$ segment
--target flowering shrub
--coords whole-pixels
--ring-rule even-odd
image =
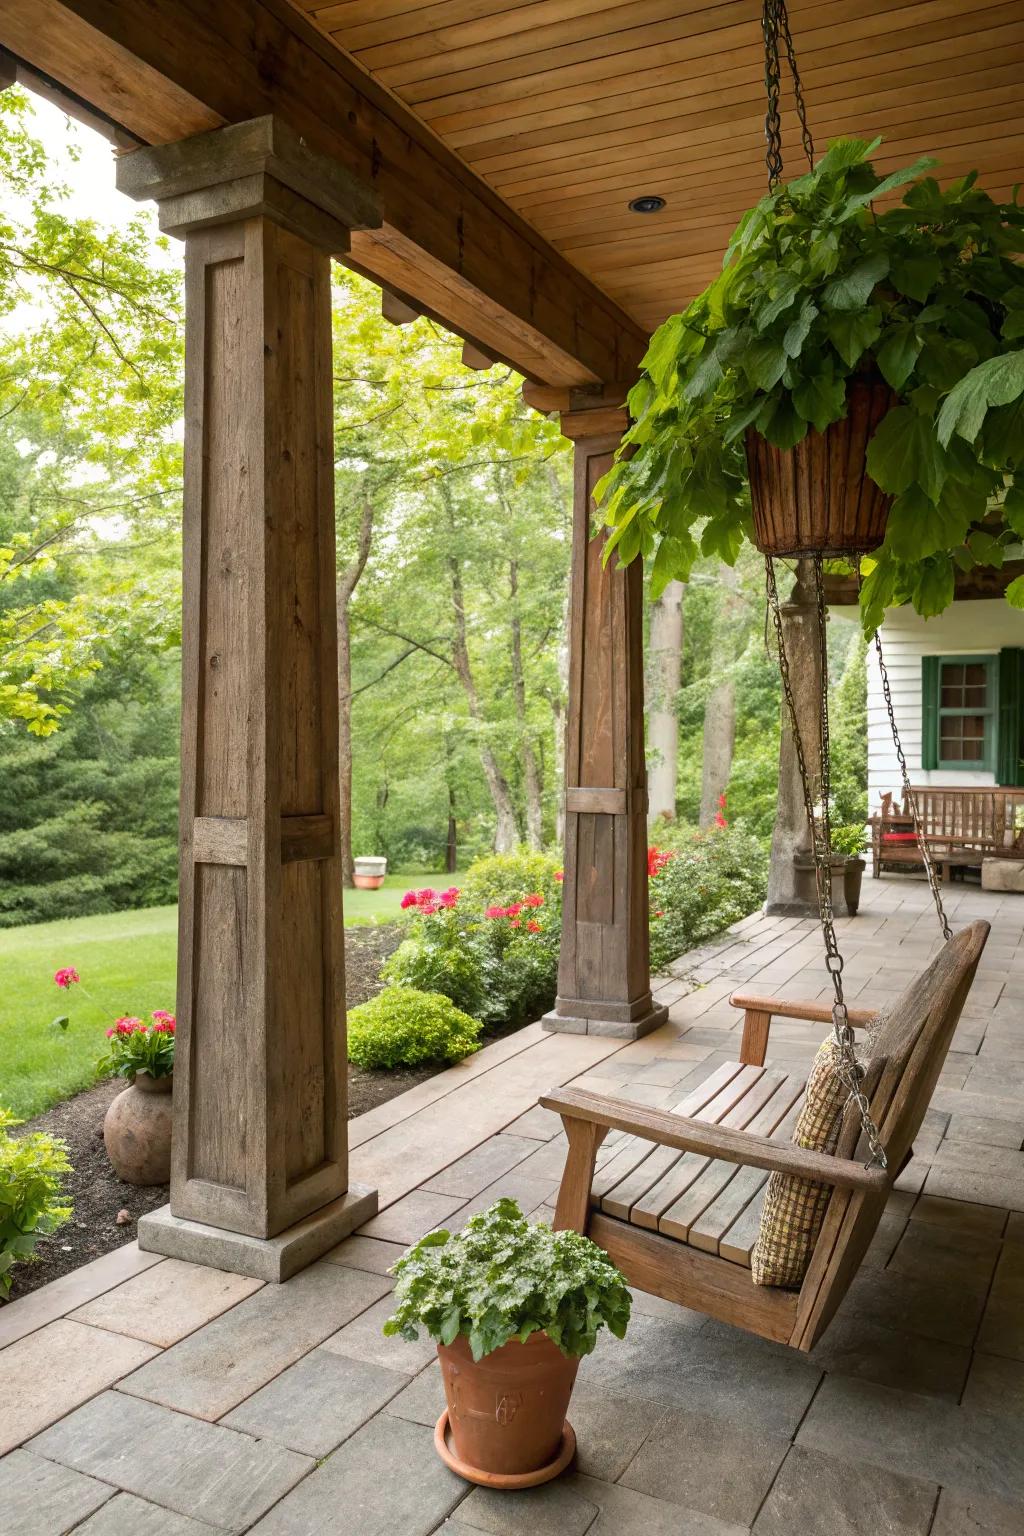
[[[500,1199],[486,1211],[470,1218],[461,1232],[434,1231],[418,1241],[394,1264],[396,1313],[384,1324],[383,1333],[416,1340],[421,1326],[437,1341],[449,1346],[460,1335],[467,1337],[475,1361],[515,1339],[523,1342],[542,1329],[567,1357],[581,1357],[594,1350],[599,1329],[605,1325],[618,1338],[625,1336],[632,1302],[624,1278],[595,1243],[571,1230],[553,1232],[549,1226],[527,1222],[515,1200]]]
[[[150,1025],[133,1016],[122,1016],[105,1032],[110,1043],[107,1052],[97,1064],[97,1070],[106,1076],[120,1076],[131,1080],[142,1071],[154,1078],[170,1076],[173,1071],[176,1020],[169,1012],[159,1010],[152,1013]]]
[[[348,1012],[348,1052],[350,1060],[361,1068],[369,1070],[459,1061],[479,1048],[480,1022],[459,1009],[444,994],[424,992],[409,986],[391,984],[369,1001]]]
[[[453,887],[439,896],[432,891],[407,893],[401,905],[411,913],[410,934],[386,962],[381,972],[384,981],[413,987],[423,992],[442,993],[464,1012],[480,1017],[485,995],[484,956],[471,931],[472,924],[466,909],[460,902],[458,890]]]
[[[688,830],[668,834],[677,845],[651,879],[649,889],[651,913],[651,969],[658,970],[687,950],[715,935],[754,910],[764,898],[767,888],[768,856],[764,843],[741,827],[716,826],[705,832]]]
[[[539,894],[548,908],[557,907],[560,916],[562,857],[523,849],[511,853],[495,855],[476,861],[467,872],[460,898],[471,908],[481,912],[488,907],[506,907]]]
[[[70,1218],[72,1208],[61,1200],[61,1181],[70,1170],[65,1143],[39,1131],[18,1138],[11,1134],[11,1128],[20,1123],[7,1110],[0,1108],[0,1295],[8,1294],[12,1281],[11,1269],[16,1262],[32,1258],[35,1247],[41,1237],[52,1232]]]

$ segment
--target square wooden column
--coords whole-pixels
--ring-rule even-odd
[[[592,538],[593,487],[607,471],[628,421],[624,409],[596,403],[591,409],[569,410],[561,415],[562,432],[574,441],[573,541],[570,604],[570,657],[565,764],[565,833],[562,936],[556,1008],[543,1019],[545,1029],[638,1038],[664,1023],[668,1009],[654,1006],[650,989],[647,866],[647,802],[643,704],[643,569],[640,560],[620,570],[614,560],[602,566],[603,538]]]
[[[334,163],[314,157],[281,124],[268,117],[121,159],[118,184],[134,196],[158,199],[162,226],[186,240],[186,367],[178,1019],[170,1207],[139,1222],[140,1247],[271,1279],[284,1279],[376,1210],[376,1193],[348,1186],[343,929],[339,821],[330,253],[348,248],[348,229],[378,222],[374,205]]]

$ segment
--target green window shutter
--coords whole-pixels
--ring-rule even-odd
[[[996,776],[998,784],[1005,787],[1019,787],[1022,783],[1021,759],[1024,752],[1024,647],[1003,648],[999,657],[998,729],[996,759]]]
[[[936,656],[923,656],[921,660],[922,670],[922,733],[921,766],[922,770],[938,768],[938,714],[940,657]]]

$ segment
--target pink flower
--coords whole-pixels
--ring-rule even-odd
[[[57,970],[54,975],[54,982],[59,988],[68,989],[74,984],[79,983],[80,979],[78,972],[72,967],[65,967]]]
[[[528,931],[532,933],[539,933],[543,931],[540,923],[533,919],[529,919],[526,925]]]
[[[553,877],[556,882],[562,883],[564,879],[564,872],[560,870],[554,873]]]
[[[502,907],[493,905],[486,908],[484,914],[486,918],[491,919],[502,918],[506,916],[506,910]]]
[[[510,927],[517,929],[519,929],[521,925],[521,922],[519,918],[513,918],[510,923]]]
[[[409,890],[404,893],[400,906],[404,910],[416,905],[417,901],[416,892]]]
[[[436,902],[438,898],[438,893],[432,888],[426,888],[415,893],[416,904],[420,906],[430,905]]]
[[[722,793],[718,798],[718,805],[720,810],[724,811],[727,802],[725,793]]]
[[[505,915],[514,918],[518,917],[523,909],[523,902],[517,902],[512,904],[505,909]]]
[[[140,1018],[133,1016],[122,1016],[115,1021],[114,1032],[120,1036],[126,1036],[136,1033],[147,1033],[147,1027]]]
[[[106,1029],[106,1037],[109,1038],[113,1037],[115,1034],[115,1029],[113,1027]]]
[[[525,897],[523,903],[524,907],[538,908],[544,905],[544,896],[538,893],[534,893]]]
[[[459,888],[451,887],[441,893],[440,901],[442,906],[449,908],[454,907],[457,903],[459,898],[460,892]]]

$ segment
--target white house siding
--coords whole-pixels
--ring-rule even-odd
[[[922,725],[921,656],[928,655],[993,655],[1006,646],[1024,646],[1024,612],[1011,609],[1003,598],[959,601],[935,618],[924,620],[907,606],[889,611],[882,629],[882,644],[890,683],[896,720],[913,784],[970,785],[995,784],[995,775],[987,771],[938,769],[928,771],[921,768]],[[901,792],[901,779],[884,701],[874,647],[867,651],[868,776],[869,810],[877,809],[883,791]],[[832,609],[836,618],[854,618],[852,609]]]

